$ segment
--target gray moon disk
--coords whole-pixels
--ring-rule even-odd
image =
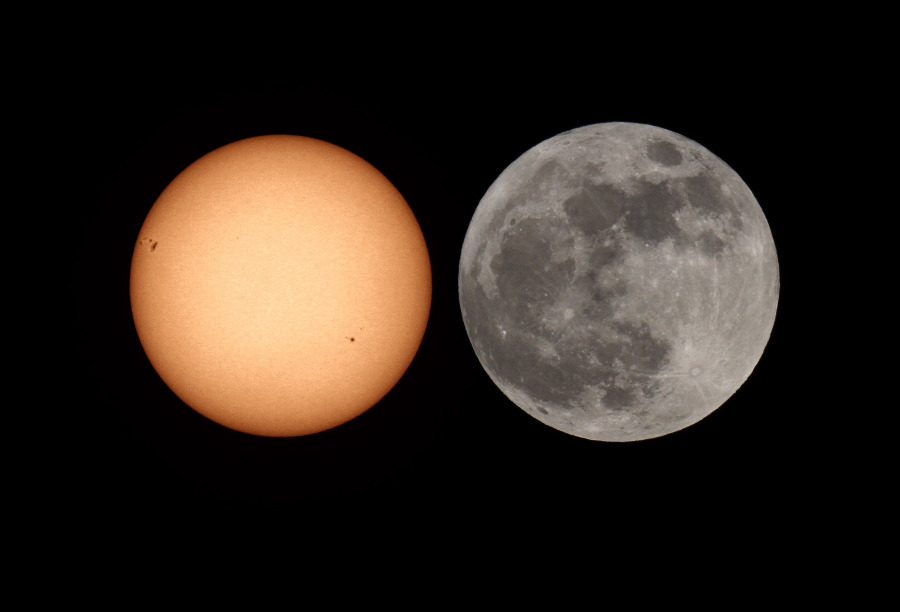
[[[696,142],[667,130],[645,124],[603,123],[567,131],[534,146],[506,168],[490,187],[474,213],[462,248],[458,281],[462,317],[474,351],[488,375],[510,400],[542,423],[577,437],[607,441],[635,441],[666,435],[696,423],[717,409],[744,383],[760,359],[773,327],[779,294],[779,273],[775,245],[767,220],[749,188],[727,164]]]

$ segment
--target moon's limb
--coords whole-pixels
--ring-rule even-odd
[[[637,440],[660,436],[687,427],[711,413],[742,385],[761,356],[774,322],[779,280],[774,243],[764,216],[750,190],[730,167],[700,145],[672,132],[646,125],[617,123],[588,126],[558,135],[530,149],[501,174],[480,202],[467,233],[460,259],[459,288],[463,319],[475,352],[489,376],[510,399],[540,421],[573,435],[598,440]]]

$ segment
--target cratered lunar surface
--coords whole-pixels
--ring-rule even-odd
[[[475,352],[488,375],[510,400],[535,418],[563,432],[592,440],[631,441],[658,437],[690,426],[717,409],[742,385],[760,359],[774,324],[779,290],[779,275],[775,246],[766,218],[749,188],[727,164],[696,142],[667,130],[644,124],[602,123],[568,131],[540,143],[513,162],[490,187],[474,213],[462,249],[458,282],[463,321]]]

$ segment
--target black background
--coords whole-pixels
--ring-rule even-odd
[[[411,539],[458,534],[506,534],[514,540],[557,539],[574,542],[653,541],[682,536],[720,544],[804,531],[807,501],[816,485],[808,449],[814,437],[799,363],[806,352],[801,301],[807,288],[805,228],[798,210],[804,187],[796,178],[818,118],[809,110],[812,93],[823,87],[814,71],[797,70],[801,55],[737,51],[720,40],[695,43],[678,62],[662,52],[624,56],[597,52],[616,61],[599,61],[585,49],[538,53],[514,45],[474,55],[462,39],[445,41],[437,53],[422,40],[385,48],[374,43],[345,59],[299,52],[295,61],[243,63],[198,49],[176,57],[116,63],[104,48],[67,67],[67,78],[51,84],[61,102],[51,103],[63,183],[71,193],[56,213],[65,220],[67,299],[77,320],[62,323],[74,336],[59,343],[59,376],[46,392],[56,397],[62,441],[48,466],[48,495],[62,512],[66,530],[128,538],[140,533],[215,533],[261,537],[327,538],[346,532]],[[607,121],[645,122],[680,133],[710,149],[743,177],[767,215],[778,250],[782,285],[778,314],[768,347],[753,374],[726,404],[693,427],[655,440],[620,444],[582,440],[541,425],[507,400],[482,370],[464,332],[457,299],[457,263],[467,225],[481,197],[500,172],[529,147],[566,129]],[[383,172],[405,197],[421,225],[432,261],[434,291],[429,325],[414,363],[390,394],[360,418],[320,435],[292,439],[259,438],[228,430],[194,413],[165,387],[144,355],[133,327],[127,295],[131,252],[144,216],[167,183],[199,156],[237,139],[271,133],[299,134],[328,140],[361,156]]]

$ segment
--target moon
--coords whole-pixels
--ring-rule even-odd
[[[502,172],[478,204],[465,237],[460,258],[458,284],[462,316],[470,342],[484,370],[506,396],[528,414],[553,428],[581,438],[603,441],[635,441],[660,437],[693,425],[721,406],[745,382],[761,357],[774,325],[779,291],[779,271],[774,240],[763,211],[745,182],[724,162],[698,143],[678,134],[652,125],[618,122],[589,125],[561,133],[531,148]]]
[[[239,140],[206,154],[174,178],[151,207],[136,239],[131,263],[130,296],[135,329],[152,366],[173,392],[198,413],[230,429],[261,436],[292,437],[325,431],[360,416],[391,390],[410,365],[424,335],[430,309],[432,276],[426,243],[413,212],[397,189],[371,164],[341,147],[316,139],[291,135],[268,135]]]

